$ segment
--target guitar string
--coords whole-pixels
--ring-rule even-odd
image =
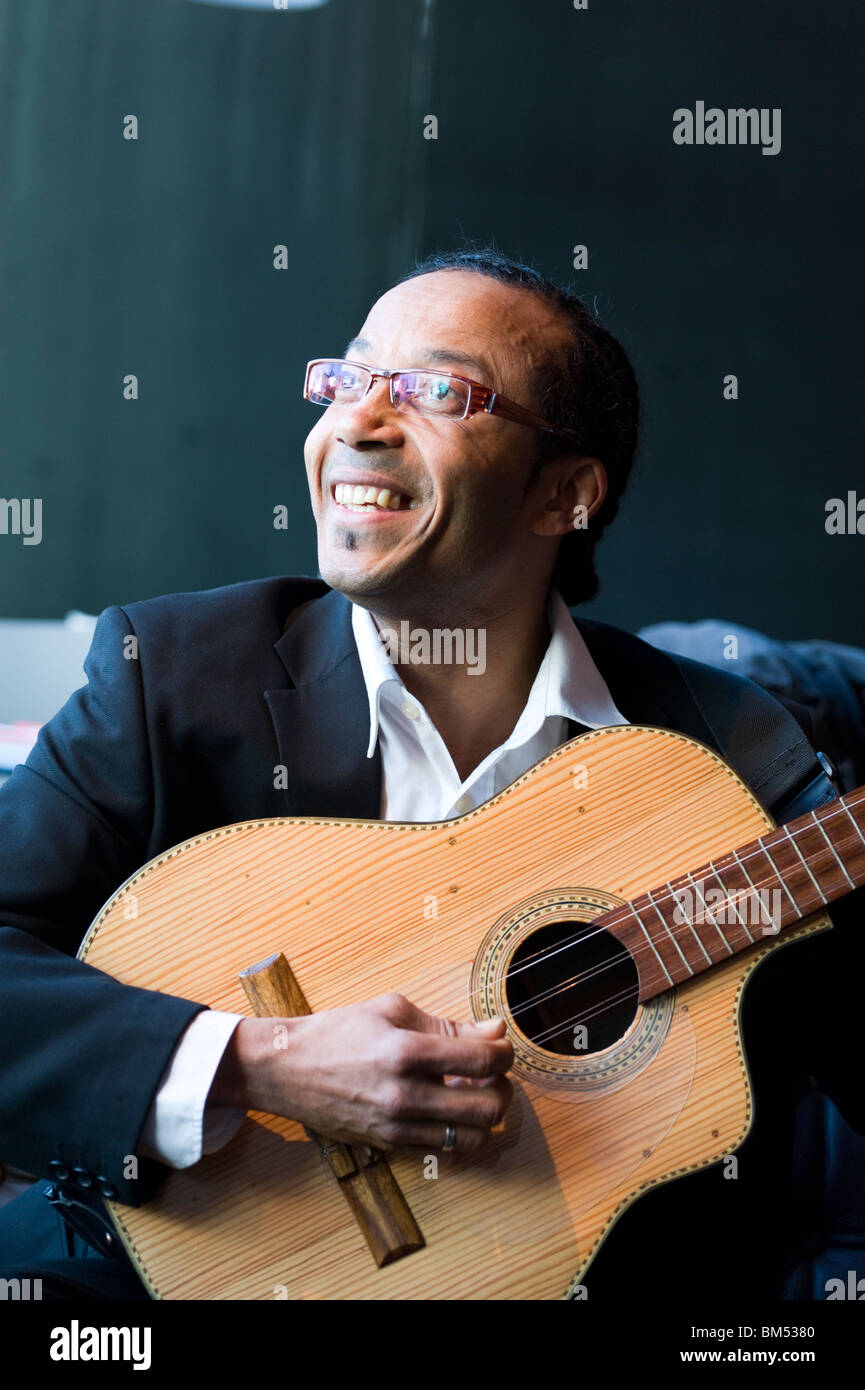
[[[517,1008],[511,1008],[513,1018],[526,1011],[538,1002],[544,1002],[582,983],[619,966],[627,956],[632,959],[654,948],[650,945],[645,945],[631,953],[623,948],[617,959],[604,963],[570,979],[546,990],[525,1002]],[[639,996],[639,988],[629,987],[618,994],[610,997],[591,1010],[573,1015],[568,1020],[558,1023],[532,1039],[536,1043],[540,1043],[558,1035],[613,1009],[620,1003]],[[597,927],[594,931],[579,935],[579,945],[590,938],[590,936],[602,933],[607,928]],[[803,912],[800,917],[794,920],[798,921],[816,911],[821,903]],[[691,929],[693,923],[685,922],[679,935],[685,936]],[[561,943],[557,946],[546,953],[555,954],[566,948],[566,943]],[[677,933],[666,926],[667,935],[675,939]],[[730,899],[728,894],[724,903],[716,906],[723,907],[729,903]],[[713,965],[723,963],[724,956],[718,961],[712,961]],[[734,926],[729,921],[723,921],[724,926]],[[729,953],[727,959],[739,952],[734,951]],[[813,861],[816,856],[807,856]],[[573,944],[578,944],[575,938]],[[715,914],[709,913],[710,918]],[[743,925],[737,921],[736,925]],[[758,883],[764,882],[758,879]],[[704,973],[701,971],[693,973]]]
[[[632,987],[591,1010],[578,1014],[561,1024],[551,1027],[537,1035],[526,1035],[534,1045],[542,1045],[563,1033],[575,1031],[577,1027],[582,1026],[609,1012],[618,1005],[623,1005],[630,1000],[639,998],[639,988]],[[618,1039],[610,1039],[611,1043]],[[596,1051],[601,1049],[591,1049]]]
[[[581,929],[574,933],[573,937],[569,938],[553,947],[542,948],[531,956],[526,958],[519,966],[509,973],[511,977],[530,967],[532,963],[544,958],[549,958],[576,944],[582,944],[592,936],[606,932],[608,928],[602,925],[596,927],[588,933]],[[665,889],[649,890],[652,894],[652,898],[659,906],[670,901],[677,901],[677,895],[675,891],[669,893]],[[650,940],[648,944],[628,954],[635,958],[645,952],[653,951],[656,956],[660,954]],[[601,914],[605,917],[614,913],[624,913],[626,909],[630,907],[631,902],[636,902],[642,894],[638,894],[636,898],[609,910],[609,913]],[[821,846],[820,850],[814,854],[802,856],[806,863],[815,861],[825,853],[825,849]],[[772,864],[771,856],[764,850],[758,850],[746,855],[739,855],[740,863],[747,859],[756,857],[757,853],[764,853]],[[798,920],[817,910],[822,904],[817,904],[804,910]],[[692,922],[686,920],[679,935],[685,936],[692,928]],[[765,879],[758,877],[755,889],[759,892],[765,890]],[[675,940],[677,933],[666,926],[666,934]],[[781,877],[777,870],[769,881],[780,881]],[[801,830],[812,830],[814,825],[801,826]],[[534,996],[533,999],[526,1001],[525,1007],[530,1006],[535,1000]],[[725,904],[730,902],[730,893],[725,896]],[[449,1007],[451,1002],[455,1004],[460,1001],[454,1000],[441,1007]],[[741,893],[747,890],[735,890]],[[864,792],[861,800],[865,800]],[[734,925],[725,922],[724,925]],[[584,927],[590,924],[580,924]],[[483,991],[476,991],[472,993],[480,993]],[[722,868],[721,873],[727,871]],[[728,867],[734,867],[731,863]],[[716,907],[722,907],[719,903]],[[615,968],[613,967],[601,967],[605,968]],[[730,954],[737,954],[736,951]],[[709,913],[710,917],[714,914]],[[471,993],[469,997],[473,997]]]
[[[508,973],[512,975],[519,973],[522,969],[527,968],[534,961],[544,956],[548,957],[556,954],[567,948],[572,944],[581,944],[592,935],[603,933],[609,929],[605,926],[595,926],[594,932],[585,933],[579,932],[575,933],[573,937],[567,939],[563,942],[558,943],[555,947],[545,949],[536,953],[532,956],[527,958],[522,964],[513,971]],[[628,952],[633,958],[648,951],[654,951],[654,953],[660,960],[660,955],[647,930],[643,924],[639,914],[633,912],[631,904],[637,902],[642,895],[637,895],[637,898],[630,900],[629,903],[610,910],[602,916],[610,917],[615,914],[625,914],[628,909],[630,909],[630,915],[636,917],[647,938],[647,944],[632,952]],[[732,890],[734,892],[725,891],[724,901],[720,904],[715,904],[716,912],[719,909],[723,912],[725,908],[728,908],[737,895],[749,897],[755,891],[759,894],[766,890],[766,881],[762,878],[758,877],[757,882],[747,889]],[[681,903],[678,901],[681,891],[672,890],[668,893],[665,886],[665,890],[649,890],[651,897],[651,903],[659,905],[673,901],[677,902],[677,908],[681,908]],[[688,932],[693,930],[693,919],[688,919],[683,923],[681,931],[678,933],[672,929],[665,919],[662,919],[666,935],[675,941],[676,936],[678,935],[687,940],[687,936]],[[822,906],[827,906],[826,900],[823,900],[801,911],[799,917],[792,920],[798,921],[816,911]],[[816,863],[817,859],[825,855],[825,848],[821,845],[819,851],[809,855],[803,855],[802,859],[805,864],[812,863]],[[742,926],[744,930],[746,927],[734,913],[734,921],[724,920],[719,924],[731,927]],[[589,979],[595,974],[603,971],[603,969],[616,967],[616,962],[612,962],[607,966],[603,966],[586,974],[584,978]],[[704,903],[707,909],[707,915],[712,925],[716,925],[714,920],[716,913],[709,909],[704,895],[702,895]],[[718,869],[716,866],[712,868],[712,872],[717,879],[719,883],[722,883],[721,875],[726,872],[725,868]],[[776,869],[775,873],[770,878],[769,883],[782,881],[781,875]],[[839,838],[839,847],[841,847],[843,853],[846,853],[846,836],[843,841]],[[542,996],[534,996],[529,1003],[536,1002],[542,1002]],[[770,863],[774,863],[766,850],[763,851]],[[743,855],[739,857],[741,862],[745,859],[754,856]],[[736,951],[728,952],[728,957],[739,953]],[[721,956],[718,962],[712,962],[713,965],[722,962],[724,958]],[[813,829],[813,826],[809,825],[799,829]],[[714,866],[714,861],[710,861],[707,867]],[[577,981],[581,978],[577,976],[572,978]],[[545,991],[546,995],[550,998],[549,991]],[[791,901],[795,901],[790,893]],[[690,893],[690,889],[685,889],[686,892]],[[732,863],[726,867],[733,867]],[[724,940],[723,933],[719,933]],[[865,837],[863,837],[863,843],[865,843]],[[665,940],[663,936],[659,940]],[[847,891],[854,891],[853,888]],[[747,946],[740,949],[747,949]],[[701,971],[693,973],[703,973]],[[715,892],[718,890],[709,890]],[[852,856],[848,855],[848,859]],[[595,919],[596,922],[600,919]]]
[[[528,967],[532,961],[547,954],[551,951],[554,953],[569,943],[566,941],[561,943],[555,948],[544,948],[530,956],[525,958],[521,966],[511,973],[515,974]],[[676,890],[667,891],[666,883],[663,888],[656,890],[648,890],[652,895],[653,901],[660,904],[676,898],[677,894]],[[707,867],[711,867],[712,872],[721,882],[720,875],[726,872],[730,868],[734,867],[734,861],[719,869],[718,865],[723,864],[723,860],[733,852],[729,851],[720,857],[717,866],[713,860],[708,862]],[[746,860],[754,857],[758,854],[763,853],[769,860],[772,863],[771,855],[764,849],[759,849],[746,854],[738,854],[738,860],[740,865]],[[854,802],[853,797],[853,793],[848,794],[849,798],[848,805],[858,805],[860,801],[865,800],[865,789],[861,789],[863,792],[863,796]],[[623,911],[630,903],[626,903],[610,910],[602,915],[605,916],[617,911]],[[806,862],[814,862],[819,855],[802,856]],[[802,830],[813,830],[815,827],[812,823],[799,828]],[[791,836],[788,832],[788,838],[792,840],[800,832],[796,831]],[[774,877],[780,880],[781,875],[776,868]],[[576,940],[578,936],[582,939],[581,933],[577,933],[573,939]],[[741,893],[751,890],[735,890]],[[762,884],[764,879],[758,879],[758,883]],[[607,929],[605,928],[598,928],[599,932]],[[821,845],[820,853],[825,853]],[[863,837],[863,845],[865,845],[865,837]],[[637,900],[635,898],[629,901],[632,902]],[[826,805],[831,805],[834,803],[826,803]],[[690,889],[684,890],[690,893]],[[638,893],[637,897],[643,896]],[[840,812],[833,812],[834,815]],[[729,899],[729,893],[726,898]],[[648,947],[645,949],[652,949]],[[769,833],[775,833],[771,831]]]
[[[705,867],[709,867],[711,872],[721,883],[721,874],[725,873],[731,868],[736,867],[736,861],[731,859],[730,863],[723,867],[718,867],[723,864],[723,860],[732,855],[733,851],[727,851],[722,855],[717,863],[713,860],[707,861]],[[657,890],[653,889],[647,890],[652,896],[652,900],[660,905],[677,898],[677,891],[672,889],[668,882],[663,887]],[[740,854],[737,847],[736,851],[739,865],[743,864],[747,860],[753,858],[762,853],[774,867],[774,862],[771,857],[770,853],[762,847],[747,854]],[[603,914],[605,916],[610,915],[615,912],[622,912],[640,897],[645,895],[641,894],[637,894],[635,898],[614,908]],[[536,957],[544,956],[550,948],[545,948],[531,956],[526,958],[523,964],[518,970],[528,966]],[[820,850],[814,854],[802,856],[806,863],[811,862],[815,862],[819,858],[821,854],[825,854],[825,848],[821,845]],[[792,840],[801,832],[806,830],[810,831],[816,828],[814,824],[810,823],[800,827],[800,830],[787,835],[788,839]],[[856,790],[861,790],[863,794],[857,800],[853,801],[853,793],[849,794],[848,805],[858,805],[865,801],[865,788]],[[780,881],[782,880],[782,876],[775,866],[775,872],[771,877]],[[865,835],[859,830],[858,832],[862,841],[865,848]],[[559,947],[553,949],[557,950],[567,943],[559,943]],[[762,884],[764,880],[758,877],[758,883]],[[741,893],[747,891],[742,889],[734,891]],[[833,815],[840,814],[840,808],[839,811],[833,812]],[[684,890],[690,893],[690,887]],[[728,900],[731,894],[726,894]],[[606,928],[599,928],[599,930],[606,930]],[[774,831],[769,831],[768,834],[774,833]],[[783,829],[783,827],[777,827],[777,829]],[[669,886],[671,891],[667,891]],[[834,803],[825,803],[831,805]],[[817,909],[809,909],[812,911]]]
[[[512,1017],[524,1012],[538,1002],[543,1002],[577,986],[581,983],[620,965],[626,957],[634,958],[654,948],[648,945],[631,952],[624,950],[616,959],[577,975],[555,987],[551,987],[539,995],[536,995],[517,1008],[511,1008]],[[589,1011],[572,1015],[568,1020],[561,1022],[532,1038],[535,1043],[539,1044],[609,1011],[624,1001],[639,997],[639,987],[630,986],[617,995],[611,996]],[[819,903],[800,914],[794,921],[800,921],[826,904]],[[596,931],[580,937],[580,944],[591,935],[598,934],[607,929],[599,927]],[[687,922],[683,926],[681,935],[685,935],[692,925]],[[554,954],[564,948],[561,942],[550,954]],[[676,933],[667,926],[667,933],[675,939]],[[717,961],[713,961],[712,965],[724,963],[724,956]],[[730,900],[728,895],[724,904],[717,906],[724,907]],[[740,952],[734,951],[728,955],[727,959]],[[727,921],[723,921],[724,926],[735,925]],[[812,861],[816,856],[808,856]],[[752,944],[760,944],[759,939]],[[695,975],[703,972],[698,970]],[[736,925],[743,925],[738,921]]]
[[[621,1002],[639,996],[639,990],[630,987],[613,996],[587,1012],[578,1013],[548,1029],[532,1039],[539,1044],[568,1030],[572,1030],[578,1025],[609,1011]],[[617,967],[627,957],[633,959],[644,952],[654,949],[650,944],[633,952],[623,951],[617,959],[572,978],[557,988],[545,990],[542,994],[534,996],[518,1007],[511,1010],[511,1015],[515,1017],[532,1007],[534,1003],[553,997],[558,993],[563,993],[568,989],[573,989],[583,980]],[[600,927],[593,932],[580,934],[580,944],[591,935],[598,934],[607,929]],[[819,904],[802,913],[800,917],[793,920],[800,920],[818,909]],[[537,954],[554,954],[564,948],[561,943],[553,950]],[[483,991],[469,991],[469,1000]],[[683,934],[690,930],[690,924],[686,922],[683,927]],[[440,1007],[447,1008],[463,1001],[454,1000],[451,1004]],[[670,932],[668,927],[668,935],[675,937],[676,932]],[[731,955],[739,953],[734,951]],[[732,925],[725,922],[724,925]]]
[[[507,973],[509,978],[529,968],[533,962],[551,957],[577,945],[582,945],[592,937],[607,932],[607,927],[599,926],[587,932],[579,931],[562,943],[558,943],[555,947],[542,949],[530,956],[512,971]],[[616,968],[621,963],[622,957],[617,961],[607,962],[580,975],[575,976],[565,984],[557,988],[553,993],[559,993],[597,975]],[[484,991],[480,989],[469,992],[467,996],[463,996],[447,1001],[438,1007],[440,1012],[461,1005],[466,998],[470,1001],[483,995]],[[676,891],[670,892],[665,888],[651,891],[652,899],[659,907],[674,900],[678,903]],[[649,938],[649,943],[633,951],[628,951],[623,947],[624,953],[633,960],[650,951],[660,959],[660,954]],[[523,1012],[530,1008],[537,1002],[543,1002],[548,998],[555,996],[548,989],[540,994],[532,997],[521,1004],[519,1012]],[[808,822],[796,831],[787,833],[787,839],[792,840],[801,833],[813,831],[830,818],[827,814],[824,820],[815,824],[813,820]],[[738,854],[740,864],[761,854],[765,855],[770,864],[774,864],[770,852],[761,847],[745,854]],[[817,852],[802,855],[802,860],[805,864],[814,863],[825,856],[828,846],[821,845]],[[853,792],[845,795],[845,805],[849,807],[855,807],[865,802],[865,789],[862,789],[862,795],[857,797]],[[683,925],[681,932],[677,933],[665,925],[666,935],[675,940],[677,935],[683,936],[692,931],[693,925],[692,921],[686,921]],[[606,1003],[601,1010],[595,1010],[585,1017],[591,1017],[600,1012],[607,1011],[620,1001],[618,996]],[[795,921],[801,920],[819,909],[825,903],[818,903],[813,906],[805,909]],[[623,912],[630,907],[630,903],[636,901],[643,894],[638,894],[636,898],[627,903],[610,910],[610,914],[617,912]],[[555,1032],[565,1031],[569,1027],[573,1027],[575,1021],[580,1019],[580,1015],[576,1015],[572,1021],[564,1025],[557,1025]],[[754,888],[758,893],[765,890],[765,880],[759,876]],[[771,876],[769,883],[783,881],[782,874],[776,869],[775,874]],[[716,904],[716,910],[722,909],[730,902],[730,894],[727,894],[723,904]],[[633,997],[638,991],[631,990],[623,992],[621,998]],[[839,806],[837,810],[830,812],[833,818],[843,813],[843,808]],[[846,839],[846,835],[843,840],[839,839],[839,846],[844,850]],[[720,870],[716,875],[721,883],[720,874],[726,872],[726,868]],[[741,925],[737,920],[735,924],[724,921],[725,926]],[[721,857],[721,861],[732,852],[728,851]],[[743,894],[747,890],[741,889],[736,891]],[[770,834],[775,832],[770,830],[764,834]],[[734,866],[732,861],[727,868]],[[735,950],[731,955],[739,954]],[[832,802],[824,805],[832,806]],[[784,843],[783,838],[778,845]],[[630,915],[636,915],[632,910]],[[715,914],[709,913],[710,918]],[[518,1011],[512,1010],[513,1015]],[[713,962],[714,965],[722,962]],[[746,892],[750,894],[751,888]]]

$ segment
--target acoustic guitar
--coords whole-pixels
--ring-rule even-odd
[[[732,769],[709,748],[674,731],[634,725],[604,727],[570,740],[476,811],[439,824],[282,817],[232,825],[196,836],[146,864],[119,888],[95,920],[79,952],[82,959],[124,982],[197,1000],[217,1009],[280,1015],[331,1009],[397,990],[426,1011],[458,1020],[503,1015],[515,1050],[513,1103],[480,1155],[377,1151],[332,1142],[285,1118],[250,1112],[232,1142],[187,1170],[171,1171],[155,1197],[138,1208],[107,1203],[118,1234],[152,1297],[169,1299],[547,1299],[575,1296],[602,1241],[627,1208],[650,1188],[724,1159],[741,1144],[751,1125],[752,1100],[739,1026],[740,999],[749,974],[772,952],[832,925],[824,905],[865,883],[865,787],[778,828]]]

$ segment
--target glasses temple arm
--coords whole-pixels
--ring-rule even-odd
[[[550,424],[537,415],[505,397],[500,396],[497,392],[492,392],[489,398],[483,405],[487,413],[499,415],[503,418],[567,438],[577,441],[577,436]]]

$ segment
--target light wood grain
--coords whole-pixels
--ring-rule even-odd
[[[348,1145],[331,1139],[305,1127],[306,1135],[319,1146],[323,1159],[335,1179],[334,1200],[345,1200],[365,1240],[377,1267],[405,1257],[423,1246],[423,1237],[384,1157],[369,1145]],[[241,985],[256,1016],[283,1019],[307,1016],[312,1012],[284,953],[275,956],[240,971]]]
[[[597,890],[624,901],[759,835],[771,822],[741,780],[709,749],[679,734],[644,726],[613,726],[573,739],[477,812],[440,824],[275,819],[233,826],[194,839],[147,865],[119,890],[93,924],[80,953],[88,962],[126,982],[202,1001],[217,1009],[248,1012],[237,975],[249,963],[284,950],[312,1009],[319,1012],[397,989],[427,1011],[466,1020],[479,1010],[469,995],[473,959],[494,924],[521,902],[551,890]],[[139,1208],[108,1204],[122,1238],[153,1296],[174,1299],[555,1299],[586,1272],[604,1234],[640,1194],[652,1186],[722,1158],[738,1146],[750,1126],[751,1100],[737,1022],[743,982],[759,960],[798,937],[832,924],[817,915],[676,989],[663,1042],[635,1075],[591,1091],[578,1088],[583,1059],[573,1059],[574,1089],[553,1092],[520,1069],[527,1050],[514,1029],[516,1096],[504,1126],[484,1155],[471,1159],[438,1153],[436,1178],[421,1153],[390,1155],[392,1170],[426,1239],[426,1248],[378,1270],[302,1127],[280,1117],[251,1115],[230,1145],[187,1170],[172,1173],[154,1200]]]

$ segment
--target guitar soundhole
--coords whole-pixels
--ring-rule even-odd
[[[637,1013],[638,973],[630,955],[613,936],[586,923],[567,921],[546,924],[526,938],[515,951],[505,977],[505,994],[515,1025],[534,1044],[557,1054],[571,1057],[588,1055],[610,1046],[625,1033]]]

